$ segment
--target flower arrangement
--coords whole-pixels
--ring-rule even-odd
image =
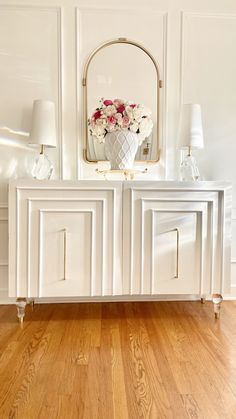
[[[153,127],[153,123],[151,119],[151,111],[143,105],[133,103],[119,99],[110,100],[102,98],[99,103],[99,106],[92,115],[88,122],[90,133],[101,143],[105,142],[105,137],[107,133],[119,130],[129,130],[138,134],[139,146],[150,134]]]

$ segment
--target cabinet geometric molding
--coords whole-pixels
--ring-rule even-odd
[[[48,297],[93,296],[116,295],[122,294],[121,259],[122,251],[121,206],[122,183],[114,183],[78,182],[46,182],[27,181],[10,184],[9,201],[10,218],[9,222],[10,244],[9,295],[20,297]]]
[[[231,190],[231,186],[225,182],[219,182],[119,181],[50,181],[18,180],[10,183],[9,196],[9,296],[18,298],[65,297],[77,297],[82,299],[118,299],[123,300],[154,299],[161,296],[192,295],[202,297],[208,295],[230,292]]]
[[[125,242],[124,263],[125,270],[124,274],[125,282],[129,287],[126,292],[132,294],[154,295],[165,294],[169,295],[184,294],[207,295],[217,293],[230,292],[230,250],[231,232],[230,228],[231,218],[231,189],[229,184],[213,182],[197,182],[193,183],[177,182],[134,182],[124,184],[124,203],[126,216],[124,220],[125,230],[128,238]]]

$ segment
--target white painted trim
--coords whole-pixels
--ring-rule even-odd
[[[184,68],[185,52],[186,30],[186,25],[185,27],[187,17],[194,18],[199,18],[206,19],[204,18],[223,19],[236,19],[236,14],[232,13],[221,13],[201,12],[197,11],[193,12],[182,10],[181,13],[180,28],[181,26],[180,33],[180,71],[179,94],[179,107],[183,102],[183,96],[184,74]]]
[[[82,149],[84,149],[84,137],[86,126],[85,128],[83,119],[80,124],[78,118],[80,110],[83,115],[83,100],[84,100],[82,92],[82,75],[80,72],[79,60],[82,42],[81,24],[83,12],[101,14],[108,13],[114,15],[114,11],[117,15],[128,14],[138,14],[136,15],[150,14],[150,9],[143,7],[134,9],[129,7],[125,8],[122,4],[121,8],[117,7],[110,8],[104,7],[100,7],[76,6],[75,23],[76,48],[75,52],[76,56],[76,105],[76,135],[77,141],[76,145],[77,151],[76,155],[77,157],[77,179],[81,178],[81,170],[79,174],[78,164],[79,160],[82,164],[87,164],[81,155],[81,142],[83,138],[83,144]],[[156,51],[151,51],[157,62],[160,70],[160,78],[163,82],[163,87],[160,92],[160,103],[158,103],[160,115],[159,149],[162,150],[161,159],[165,168],[166,168],[166,158],[167,118],[167,71],[168,49],[168,26],[169,12],[166,10],[162,11],[152,9],[151,14],[162,18],[163,27],[162,36],[163,40],[162,49],[163,53],[162,58],[162,67],[155,52]],[[92,52],[93,51],[88,51],[87,56]],[[158,162],[152,166],[158,165],[160,163]],[[101,40],[99,44],[103,42]],[[81,111],[79,108],[81,105]]]
[[[43,6],[30,4],[26,5],[21,4],[17,5],[16,4],[6,5],[2,4],[4,5],[0,5],[0,10],[19,11],[30,12],[52,12],[56,13],[57,25],[57,57],[58,75],[57,79],[58,99],[58,141],[59,145],[58,150],[58,162],[59,178],[63,180],[63,163],[62,159],[63,153],[62,128],[62,118],[63,114],[62,107],[62,90],[63,86],[62,77],[62,24],[62,17],[61,19],[62,11],[62,7],[58,6],[51,5],[45,5]]]
[[[220,182],[220,189],[215,189],[214,187],[210,189],[211,195],[210,197],[197,197],[193,200],[192,196],[189,200],[187,197],[183,198],[178,197],[180,191],[182,191],[182,188],[165,188],[165,185],[169,183],[170,187],[173,182],[164,181],[166,182],[138,182],[139,187],[136,182],[124,182],[123,185],[124,190],[130,191],[130,195],[129,202],[131,213],[130,215],[131,219],[130,259],[130,275],[129,279],[131,288],[130,293],[132,296],[133,282],[133,251],[132,253],[133,245],[133,229],[134,209],[133,209],[135,198],[139,192],[165,192],[166,196],[146,198],[141,198],[141,204],[143,199],[145,201],[159,202],[192,203],[196,205],[205,203],[210,207],[211,213],[211,220],[212,230],[220,215],[219,208],[219,204],[217,207],[217,220],[215,220],[215,210],[216,202],[220,203],[224,196],[224,195],[231,187],[229,183]],[[174,182],[176,185],[185,186],[184,191],[193,192],[191,193],[198,192],[205,195],[208,190],[202,188],[203,181],[196,185],[191,182]],[[211,292],[213,289],[213,269],[215,257],[215,252],[218,252],[217,247],[218,243],[214,239],[212,248],[211,273]],[[221,277],[221,294],[223,290],[222,274]],[[176,196],[170,197],[169,193],[176,193]],[[205,182],[209,185],[212,185],[212,182]],[[222,197],[218,202],[218,195]],[[193,187],[189,189],[189,183]],[[211,238],[213,238],[213,231],[212,231]],[[221,189],[224,184],[225,188]],[[215,186],[218,182],[214,182]]]
[[[45,213],[60,213],[89,214],[91,217],[91,228],[90,249],[91,247],[90,256],[90,276],[89,293],[92,297],[92,292],[94,281],[94,276],[95,268],[94,264],[95,260],[94,256],[94,252],[95,244],[94,246],[95,238],[94,240],[95,235],[94,226],[94,216],[95,210],[85,209],[82,210],[78,209],[68,209],[70,208],[62,209],[43,209],[43,208],[39,210],[40,217],[39,230],[40,245],[39,248],[39,267],[40,271],[39,272],[39,298],[42,294],[43,284],[41,272],[43,271],[43,244],[44,236],[43,234],[44,216]],[[27,292],[30,294],[30,291]]]
[[[169,212],[179,212],[189,214],[195,214],[199,216],[200,214],[200,253],[199,286],[199,295],[202,295],[202,290],[204,282],[203,277],[204,279],[204,268],[203,270],[204,265],[203,263],[204,247],[203,238],[204,240],[203,223],[203,219],[207,218],[207,210],[206,208],[200,209],[186,209],[186,210],[178,208],[174,208],[176,209],[153,209],[151,210],[152,218],[151,230],[152,238],[152,243],[153,245],[154,239],[154,216],[156,213]],[[152,261],[151,264],[152,269],[151,270],[151,292],[153,295],[154,271],[153,263],[154,261],[154,250],[153,246],[152,244],[151,256]],[[198,229],[198,217],[197,218],[196,228]],[[180,278],[177,279],[177,283],[179,279]]]

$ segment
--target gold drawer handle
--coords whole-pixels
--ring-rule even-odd
[[[161,234],[171,233],[172,232],[176,232],[176,269],[175,273],[174,278],[178,279],[179,277],[179,238],[180,236],[178,227],[173,229],[169,230],[162,233]]]
[[[66,280],[66,266],[67,250],[67,231],[65,228],[63,231],[63,241],[64,257],[64,276],[63,280]]]
[[[179,278],[179,230],[180,229],[176,228],[172,231],[176,231],[177,235],[176,233],[176,273],[174,277],[175,278]]]

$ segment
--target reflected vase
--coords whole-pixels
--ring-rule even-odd
[[[139,144],[138,135],[132,131],[126,130],[122,130],[118,131],[111,132],[106,134],[105,141],[105,154],[106,158],[110,161],[111,166],[111,170],[119,170],[132,169],[133,167],[135,157]]]

